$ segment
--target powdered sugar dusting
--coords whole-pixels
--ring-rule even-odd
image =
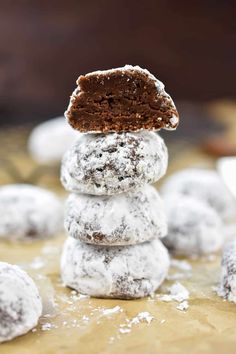
[[[160,295],[158,296],[161,301],[169,302],[172,301],[182,302],[183,301],[189,299],[189,292],[183,285],[178,282],[177,282],[172,285],[172,286],[168,288],[169,294]]]
[[[125,192],[135,189],[144,185],[153,183],[161,178],[166,172],[168,161],[168,154],[167,149],[163,140],[159,135],[153,132],[143,131],[138,133],[126,132],[128,133],[94,134],[81,134],[81,136],[73,146],[65,155],[62,162],[61,175],[61,181],[64,187],[69,191],[77,193],[84,193],[96,195],[111,195]]]
[[[168,288],[167,287],[168,294],[158,294],[157,297],[160,300],[166,302],[172,302],[172,301],[181,303],[176,307],[179,310],[186,311],[188,308],[189,307],[187,299],[188,301],[189,297],[189,292],[181,283],[177,282],[176,281],[173,285]]]
[[[102,245],[126,245],[140,243],[147,241],[154,238],[166,236],[167,230],[167,223],[163,204],[156,189],[146,184],[142,189],[137,190],[112,196],[96,196],[77,194],[71,194],[68,199],[66,204],[65,219],[65,228],[70,236],[88,243]]]
[[[165,278],[167,274],[169,266],[169,257],[165,248],[159,240],[155,239],[149,242],[125,247],[117,246],[112,247],[89,245],[69,237],[66,241],[62,255],[61,262],[61,269],[62,279],[64,283],[82,293],[98,297],[132,298],[143,297],[153,292],[158,288]],[[155,273],[152,269],[156,269]]]
[[[111,315],[119,312],[123,312],[123,309],[119,306],[115,306],[114,308],[106,309],[103,310],[103,315]]]
[[[221,247],[223,242],[223,224],[221,218],[213,208],[202,201],[191,196],[178,194],[170,195],[169,194],[165,197],[164,201],[166,209],[168,224],[168,234],[163,240],[164,243],[174,254],[183,255],[191,258],[193,255],[200,256],[218,251]]]
[[[181,311],[185,311],[188,310],[189,306],[188,302],[186,301],[184,301],[180,303],[176,308]]]
[[[125,334],[130,333],[133,326],[142,323],[147,323],[149,326],[154,319],[154,318],[149,312],[145,311],[146,312],[141,312],[131,319],[126,319],[126,323],[122,324],[120,324],[119,331],[121,334]]]
[[[42,303],[37,289],[33,281],[26,272],[22,271],[19,267],[8,264],[9,263],[0,262],[0,312],[1,316],[0,327],[0,342],[8,341],[18,336],[26,333],[37,325],[38,320],[42,312]]]
[[[218,295],[228,300],[236,303],[236,238],[233,239],[233,240],[226,244],[226,245],[223,251],[222,261],[221,272],[221,280],[219,286],[217,290]]]

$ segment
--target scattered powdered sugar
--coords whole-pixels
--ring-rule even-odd
[[[187,300],[189,299],[189,292],[181,283],[177,282],[174,283],[174,284],[167,289],[169,293],[170,294],[161,294],[157,295],[157,298],[162,301],[167,302],[175,301],[180,303],[176,308],[183,311],[188,309],[189,305]]]
[[[189,292],[183,285],[178,282],[175,282],[172,286],[167,289],[169,292],[169,294],[160,295],[158,296],[161,301],[169,302],[172,301],[182,302],[183,301],[189,299]]]
[[[184,301],[180,303],[176,308],[181,311],[186,311],[189,307],[189,305],[187,301]]]
[[[113,308],[105,309],[102,311],[103,315],[111,315],[115,313],[122,312],[123,312],[123,310],[120,306],[116,306]]]
[[[50,331],[51,329],[58,328],[58,326],[52,323],[46,322],[45,324],[44,322],[41,326],[41,330],[44,331]]]
[[[154,318],[150,313],[146,311],[147,312],[141,312],[135,317],[131,320],[131,324],[137,324],[141,322],[145,322],[149,324],[154,320]]]
[[[133,326],[142,323],[147,323],[149,326],[154,319],[154,318],[149,312],[145,311],[146,312],[141,312],[131,319],[126,319],[126,323],[122,324],[120,324],[119,328],[119,332],[122,334],[130,333]]]

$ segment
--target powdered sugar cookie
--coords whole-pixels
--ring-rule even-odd
[[[147,241],[154,238],[166,236],[167,230],[167,223],[163,204],[156,189],[152,186],[146,185],[141,189],[125,193],[112,196],[93,196],[85,194],[71,194],[67,201],[65,216],[65,227],[68,234],[73,237],[87,243],[105,245],[126,245],[140,243]]]
[[[127,299],[144,297],[152,293],[158,288],[165,278],[167,274],[169,266],[169,257],[166,249],[158,239],[140,244],[136,245],[119,247],[120,246],[110,246],[110,247],[94,245],[88,245],[70,237],[66,240],[61,260],[61,273],[62,279],[65,284],[81,293],[96,297],[109,298],[123,298]]]
[[[231,301],[236,303],[236,239],[234,239],[227,244],[224,249],[223,252],[221,267],[221,280],[220,287],[218,291],[219,296],[221,296]]]
[[[128,133],[94,134],[82,134],[75,144],[65,155],[63,159],[61,173],[61,180],[63,185],[67,190],[72,192],[99,195],[111,195],[124,192],[135,189],[144,185],[153,183],[163,176],[166,172],[168,160],[168,153],[163,139],[155,133],[143,131],[138,133]]]
[[[74,130],[66,123],[66,119],[63,117],[59,117],[44,122],[35,127],[32,131],[29,138],[28,144],[28,148],[31,155],[33,159],[40,163],[48,164],[57,163],[61,161],[63,155],[66,151],[73,143],[79,136],[79,132]]]
[[[167,178],[162,187],[161,192],[164,196],[176,194],[191,196],[195,198],[199,199],[207,203],[213,208],[224,218],[234,215],[236,215],[236,203],[228,190],[219,176],[216,171],[212,170],[196,169],[193,168],[180,171]]]
[[[5,238],[9,240],[19,239],[24,240],[32,240],[52,236],[62,229],[63,221],[63,209],[62,204],[55,194],[44,189],[32,185],[22,184],[17,184],[13,185],[7,185],[0,187],[0,239]]]
[[[22,271],[19,267],[2,262],[0,262],[0,342],[8,341],[18,336],[25,334],[35,326],[37,325],[39,317],[41,316],[42,310],[42,303],[37,289],[32,279],[28,276],[26,272]]]
[[[215,252],[221,248],[223,241],[223,225],[220,217],[213,208],[201,201],[191,197],[182,195],[176,195],[172,197],[170,196],[164,200],[166,209],[168,224],[168,232],[167,236],[163,238],[163,243],[174,253],[180,255],[190,256],[202,255]]]

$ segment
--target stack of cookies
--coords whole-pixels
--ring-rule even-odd
[[[169,257],[166,249],[158,239],[167,234],[167,223],[162,202],[156,189],[149,185],[160,179],[166,172],[168,161],[168,153],[164,141],[155,131],[162,128],[172,130],[178,126],[178,114],[171,98],[164,90],[164,85],[146,70],[136,66],[124,66],[126,67],[103,71],[97,71],[78,78],[78,86],[73,93],[66,114],[66,118],[73,128],[82,132],[77,141],[65,155],[62,162],[61,179],[63,186],[71,193],[67,201],[65,217],[65,227],[69,236],[64,245],[61,262],[62,279],[65,284],[81,293],[97,297],[130,298],[144,297],[152,293],[160,286],[167,274],[169,265]]]

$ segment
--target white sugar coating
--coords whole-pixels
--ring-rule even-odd
[[[166,146],[162,138],[157,134],[153,132],[143,131],[144,132],[134,133],[130,132],[124,133],[96,134],[82,134],[74,145],[65,155],[62,162],[61,175],[61,181],[64,187],[69,191],[77,193],[83,193],[97,195],[111,195],[125,192],[135,189],[144,185],[153,183],[160,179],[166,172],[168,161],[168,154]]]
[[[218,251],[221,247],[223,242],[223,225],[220,217],[215,210],[205,203],[190,196],[180,195],[174,195],[171,197],[170,195],[164,199],[168,223],[168,232],[167,236],[163,238],[163,242],[169,250],[176,254],[190,257],[193,256],[198,256]]]
[[[33,159],[40,163],[50,164],[57,163],[61,161],[63,155],[67,150],[74,142],[78,137],[80,133],[72,129],[67,123],[65,117],[59,117],[47,121],[40,124],[33,129],[29,137],[28,144],[28,149]]]
[[[221,278],[220,285],[218,291],[218,295],[223,297],[228,300],[236,303],[236,238],[225,245],[223,252],[223,253],[221,265]]]
[[[37,325],[39,317],[41,316],[42,310],[42,303],[37,288],[32,280],[26,272],[22,271],[19,267],[2,262],[0,262],[0,342],[8,341],[18,336],[25,334],[35,326]]]
[[[68,199],[66,204],[65,219],[65,226],[66,230],[70,236],[87,243],[105,245],[126,245],[140,243],[159,237],[164,237],[167,233],[167,222],[163,203],[156,189],[146,184],[142,189],[112,196],[96,196],[77,194],[71,194]]]
[[[59,198],[53,193],[45,189],[26,184],[13,184],[0,187],[0,238],[5,238],[9,240],[14,240],[18,239],[23,240],[32,240],[55,235],[58,232],[62,230],[63,224],[63,205]]]
[[[175,173],[164,181],[161,190],[161,194],[164,196],[176,194],[191,196],[207,203],[219,213],[223,219],[231,216],[236,214],[236,202],[226,187],[218,174],[215,170],[200,169],[194,168],[189,168]]]
[[[69,237],[66,241],[64,247],[61,260],[61,271],[62,281],[68,286],[76,290],[80,293],[96,297],[109,298],[138,298],[146,296],[152,293],[158,288],[165,278],[168,272],[169,264],[169,258],[167,250],[158,239],[148,242],[136,245],[119,247],[120,246],[109,246],[111,247],[93,245],[89,245]]]
[[[84,76],[89,77],[94,75],[104,77],[109,77],[109,75],[115,74],[120,72],[124,75],[131,74],[137,72],[141,74],[146,76],[149,80],[153,81],[157,91],[157,98],[163,97],[163,104],[167,104],[165,103],[168,102],[169,106],[173,107],[173,111],[176,109],[175,105],[170,95],[166,93],[164,84],[146,69],[144,69],[139,66],[125,65],[124,67],[120,67],[106,70],[100,70],[89,73]],[[77,96],[82,92],[79,83],[80,76],[77,81],[78,87],[73,91],[69,105],[66,112],[65,111],[65,116],[67,116],[67,112],[69,112],[72,107]],[[169,118],[169,123],[166,123],[164,129],[169,130],[174,130],[178,127],[179,119],[173,112],[173,116]],[[92,133],[92,131],[89,132]]]

